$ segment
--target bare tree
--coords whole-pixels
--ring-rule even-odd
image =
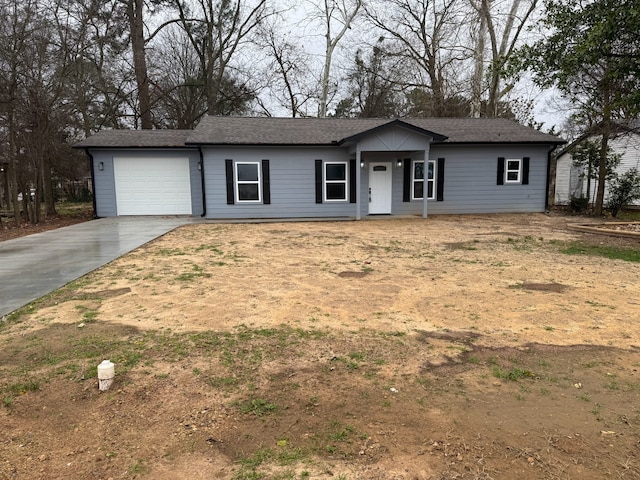
[[[469,56],[468,50],[464,44],[461,34],[461,28],[464,12],[461,6],[461,0],[388,0],[369,5],[366,10],[369,20],[378,28],[395,40],[399,48],[387,50],[387,54],[406,58],[415,74],[413,81],[407,85],[421,89],[428,88],[433,105],[432,112],[438,116],[447,114],[447,98],[456,96],[461,90],[459,85],[461,65]]]
[[[2,117],[5,125],[6,144],[7,144],[5,164],[9,194],[8,199],[13,211],[14,221],[18,226],[21,222],[21,209],[18,201],[19,177],[20,166],[18,160],[18,133],[20,129],[18,116],[21,93],[21,81],[24,77],[24,62],[28,57],[27,51],[33,32],[36,28],[34,23],[37,12],[36,2],[28,0],[24,2],[3,2],[0,6],[0,67],[0,104]]]
[[[314,11],[311,16],[312,20],[317,21],[322,25],[324,40],[324,57],[320,83],[320,94],[318,110],[318,116],[322,118],[326,117],[330,94],[331,78],[331,71],[333,59],[336,48],[347,32],[351,27],[363,4],[363,0],[313,0],[309,0],[309,3],[312,7]]]
[[[259,42],[270,60],[265,69],[267,92],[280,107],[286,108],[292,117],[308,116],[308,106],[312,99],[317,98],[317,83],[313,80],[314,76],[310,67],[310,55],[297,45],[290,41],[285,34],[279,32],[276,26],[280,17],[274,17],[274,21],[264,24],[260,31]],[[269,116],[271,108],[264,104],[263,109]]]
[[[166,26],[181,21],[176,18],[170,18],[164,22],[152,32],[146,35],[147,27],[145,21],[145,15],[153,15],[157,9],[165,10],[173,5],[173,0],[118,0],[123,4],[128,22],[133,64],[137,88],[137,105],[139,109],[140,125],[142,129],[149,129],[153,128],[151,94],[151,80],[148,73],[148,63],[146,49],[149,42]]]
[[[66,126],[80,136],[88,136],[104,127],[119,128],[132,125],[126,119],[132,115],[126,108],[127,98],[135,88],[135,80],[128,61],[129,36],[127,32],[127,19],[119,0],[76,0],[72,2],[56,0],[52,20],[56,22],[57,37],[60,45],[60,55],[64,57],[64,72],[67,102],[73,106],[73,120]]]
[[[150,58],[155,78],[152,100],[154,104],[154,125],[158,128],[170,128],[187,129],[194,128],[199,120],[207,111],[207,101],[201,62],[193,48],[189,39],[184,31],[180,28],[172,28],[166,30],[162,36],[156,41]]]
[[[137,86],[137,90],[141,128],[144,129],[151,129],[152,125],[151,106],[149,81],[145,49],[144,20],[143,16],[144,12],[144,0],[126,0],[125,4],[129,25],[134,68]]]
[[[501,106],[503,100],[514,87],[513,83],[504,84],[503,68],[521,41],[521,33],[528,23],[538,4],[538,0],[511,0],[511,5],[493,0],[469,0],[476,14],[475,27],[472,37],[474,41],[474,72],[471,83],[472,87],[471,96],[472,116],[477,117],[483,116],[496,117],[501,115]],[[486,45],[487,36],[489,41],[489,49]],[[490,58],[486,58],[488,52]],[[483,109],[482,103],[486,105]]]
[[[240,98],[230,98],[224,88],[233,82],[231,72],[232,62],[241,47],[252,42],[258,26],[273,13],[267,7],[267,0],[256,0],[250,3],[244,0],[197,0],[194,12],[185,1],[176,0],[181,23],[201,64],[207,100],[207,113],[211,115],[225,113],[224,105],[229,105],[229,100],[240,100]],[[240,97],[252,94],[243,84],[240,89],[232,93],[232,97],[237,93]]]
[[[377,117],[381,118],[403,116],[405,111],[405,105],[403,88],[405,83],[403,59],[386,55],[384,48],[384,39],[380,38],[367,54],[358,48],[356,52],[354,64],[349,70],[346,78],[348,83],[347,96],[340,101],[336,108],[336,117],[356,117],[365,118]]]

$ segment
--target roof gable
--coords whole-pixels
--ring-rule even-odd
[[[383,130],[386,130],[395,126],[401,127],[422,135],[427,136],[432,138],[434,142],[442,142],[446,140],[446,136],[424,129],[418,126],[403,121],[399,119],[394,119],[387,123],[383,123],[377,126],[353,135],[349,137],[342,139],[341,143],[358,141],[364,137],[376,134]]]

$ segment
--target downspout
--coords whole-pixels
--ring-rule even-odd
[[[92,198],[93,218],[96,219],[98,218],[97,213],[96,192],[94,160],[93,156],[90,152],[89,149],[85,149],[85,152],[89,158],[90,166],[91,179],[92,191]]]
[[[206,202],[205,177],[204,166],[204,162],[203,153],[201,145],[198,146],[199,158],[199,163],[201,179],[201,184],[202,204],[203,212],[201,216],[202,218],[206,216],[207,211]]]
[[[359,142],[356,147],[356,205],[356,220],[361,220],[361,172],[362,152],[361,154]]]
[[[551,168],[552,154],[557,147],[557,145],[552,145],[548,152],[547,164],[546,173],[546,178],[545,201],[545,212],[549,211],[550,204],[549,200],[550,188],[551,172]]]

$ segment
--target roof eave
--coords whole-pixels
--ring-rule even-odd
[[[443,142],[438,145],[449,145],[453,146],[460,145],[526,145],[561,145],[566,143],[566,141],[555,141],[557,142],[549,141],[458,141],[454,142]]]
[[[85,145],[77,144],[72,146],[72,148],[77,149],[81,149],[85,150],[90,149],[100,149],[121,150],[144,149],[176,149],[193,148],[198,147],[185,144],[181,145],[147,145],[143,146],[139,145],[120,145],[116,146],[110,145]]]
[[[333,141],[330,143],[279,143],[255,142],[251,143],[229,142],[197,142],[193,141],[185,143],[187,147],[192,147],[223,146],[227,146],[231,147],[236,146],[244,146],[248,147],[252,146],[265,147],[330,147],[341,146],[341,141]]]

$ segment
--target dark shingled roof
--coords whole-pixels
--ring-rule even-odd
[[[540,132],[507,119],[493,118],[413,118],[389,119],[298,118],[248,117],[229,117],[205,116],[186,143],[218,145],[318,145],[335,144],[384,125],[393,123],[406,124],[427,134],[438,134],[441,138],[434,139],[446,143],[531,143],[560,144],[564,142],[557,137]]]
[[[561,144],[565,142],[557,137],[540,132],[507,119],[493,118],[418,118],[384,119],[303,118],[243,117],[205,116],[195,130],[104,130],[75,145],[78,148],[109,147],[120,148],[178,147],[202,145],[335,145],[354,140],[366,133],[389,124],[395,124],[434,137],[434,142],[447,144],[520,143]]]
[[[193,132],[193,130],[167,130],[162,129],[158,130],[103,130],[74,145],[77,148],[109,147],[118,148],[148,148],[185,147],[186,140]]]

